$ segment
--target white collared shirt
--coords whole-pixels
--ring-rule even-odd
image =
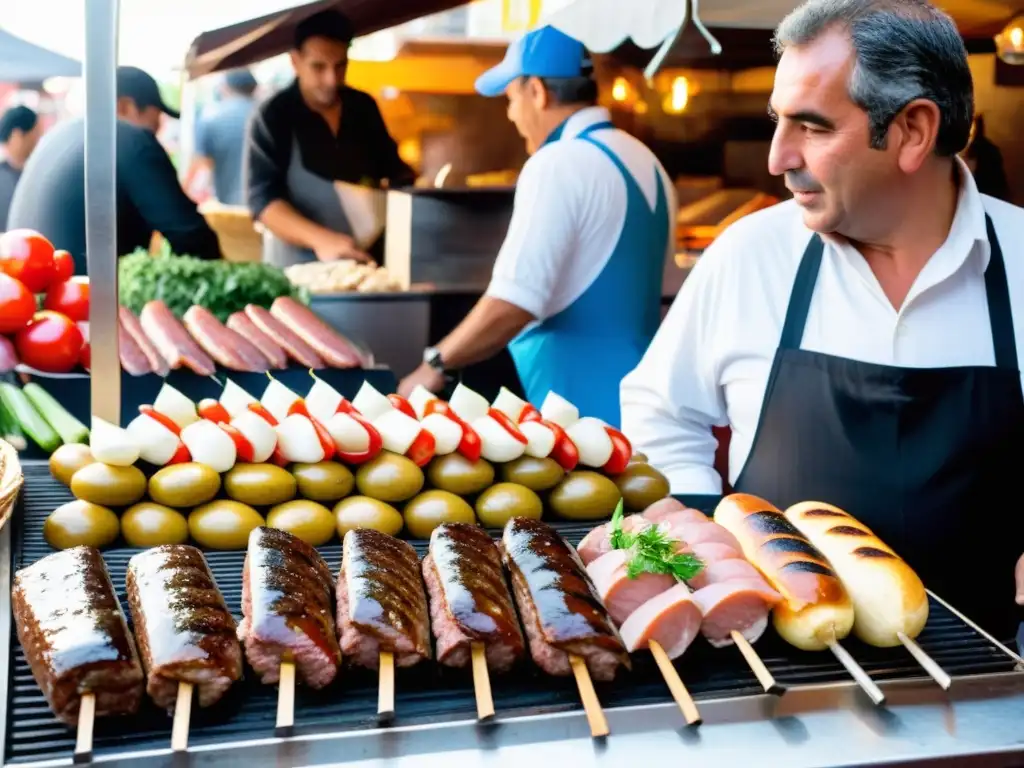
[[[561,139],[541,147],[525,164],[518,179],[513,212],[507,235],[496,259],[486,295],[513,303],[542,321],[558,313],[577,300],[598,277],[614,251],[626,221],[627,184],[611,159],[590,141],[572,140],[588,127],[611,119],[608,110],[597,106],[579,110],[565,122]],[[589,134],[615,153],[634,177],[653,211],[656,204],[658,184],[662,184],[668,204],[669,245],[665,258],[674,255],[676,200],[670,178],[648,147],[625,132],[608,127]]]
[[[735,482],[751,450],[772,363],[776,352],[797,268],[811,236],[794,201],[788,201],[746,217],[729,227],[697,261],[640,365],[621,383],[622,426],[636,448],[668,475],[673,493],[721,494],[722,482],[713,466],[716,443],[711,426],[730,426],[729,481]],[[961,162],[961,193],[949,237],[924,267],[899,311],[893,308],[864,259],[851,245],[828,237],[805,329],[801,348],[859,361],[910,368],[995,365],[984,279],[990,253],[985,221],[986,211],[991,217],[1003,251],[1019,359],[1024,358],[1024,210],[980,194],[972,176]]]

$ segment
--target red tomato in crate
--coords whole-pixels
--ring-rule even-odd
[[[42,311],[37,313],[26,327],[15,335],[15,346],[20,359],[25,364],[42,371],[57,373],[71,372],[79,362],[83,344],[83,337],[77,325],[64,315],[50,311]]]
[[[70,280],[74,275],[74,260],[71,254],[65,250],[56,250],[54,253],[54,273],[53,282],[58,283]]]
[[[80,364],[85,370],[91,372],[91,348],[89,343],[85,342],[81,348],[80,357]]]
[[[89,306],[90,292],[88,280],[84,279],[76,280],[74,279],[54,284],[48,289],[43,308],[61,313],[76,322],[87,322],[89,318]]]
[[[23,282],[32,293],[42,293],[50,286],[54,277],[54,247],[47,239],[38,233],[27,229],[9,231],[0,236],[0,271]]]
[[[11,334],[21,330],[31,321],[37,309],[35,298],[25,285],[18,280],[0,272],[0,333]]]

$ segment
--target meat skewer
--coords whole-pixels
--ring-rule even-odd
[[[342,653],[357,665],[379,671],[379,696],[378,717],[388,719],[394,715],[394,667],[411,667],[431,655],[428,605],[417,555],[411,544],[368,528],[348,531],[343,540],[343,557],[337,583],[337,622]]]
[[[147,680],[147,691],[157,706],[173,711],[172,749],[183,752],[186,748],[193,689],[197,689],[200,707],[214,705],[242,674],[242,655],[236,635],[237,628],[203,556],[197,548],[184,545],[168,545],[154,548],[133,556],[129,562],[126,579],[127,593]]]
[[[603,681],[611,681],[620,666],[630,667],[630,661],[622,640],[592,581],[575,551],[553,528],[539,521],[513,517],[506,525],[503,534],[504,560],[510,571],[514,593],[534,661],[547,673],[557,676],[574,674],[587,714],[593,737],[608,735],[607,721],[594,692],[591,678]]]
[[[78,728],[75,762],[88,757],[92,750],[93,718],[134,714],[137,710],[143,693],[143,675],[136,649],[102,557],[98,550],[88,547],[76,547],[49,555],[18,572],[13,580],[11,600],[17,634],[34,678],[57,720]]]
[[[265,684],[279,683],[278,731],[287,731],[294,724],[294,688],[296,671],[303,683],[314,689],[324,688],[334,680],[341,660],[333,615],[334,582],[329,567],[318,552],[300,539],[282,530],[260,527],[250,534],[243,570],[242,620],[237,630],[250,665]]]
[[[489,667],[496,672],[506,672],[523,654],[524,644],[518,620],[504,576],[500,550],[488,534],[478,526],[460,523],[439,525],[431,535],[428,554],[423,561],[423,574],[429,596],[432,627],[436,639],[437,661],[446,666],[464,668],[471,661],[478,706],[478,718],[482,720],[494,716],[494,709],[490,691]]]

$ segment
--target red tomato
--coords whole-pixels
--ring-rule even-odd
[[[425,430],[421,430],[419,434],[413,442],[406,454],[418,467],[423,467],[427,465],[434,456],[436,447],[436,441],[433,435]]]
[[[26,327],[15,335],[15,344],[19,357],[23,363],[41,371],[60,373],[70,372],[78,364],[83,343],[82,335],[76,324],[62,314],[50,311],[43,311],[37,313]]]
[[[209,421],[226,424],[231,422],[230,416],[224,407],[216,400],[211,398],[207,398],[200,401],[197,408],[199,416]]]
[[[317,436],[324,453],[323,461],[328,461],[332,459],[336,452],[336,446],[332,437],[324,425],[317,420],[309,416],[307,411],[307,416],[313,425]],[[302,403],[303,408],[305,411],[305,405],[303,401],[298,401]]]
[[[78,322],[87,322],[89,318],[89,302],[90,294],[88,280],[70,280],[51,285],[44,301],[44,308],[63,313],[72,320]]]
[[[140,413],[149,417],[163,426],[175,435],[180,435],[180,428],[175,421],[154,409],[151,405],[140,405],[139,408]]]
[[[477,432],[467,425],[463,423],[460,425],[462,429],[462,436],[457,451],[469,461],[474,462],[479,461],[482,450],[482,442]]]
[[[69,280],[74,276],[74,261],[72,256],[67,250],[56,250],[53,255],[54,265],[54,277],[53,279],[55,283],[62,282]]]
[[[551,429],[555,436],[555,446],[550,455],[566,472],[572,471],[579,464],[579,452],[577,447],[560,426],[551,421],[542,421],[544,425]]]
[[[91,372],[91,348],[89,343],[85,341],[81,349],[79,362],[84,369]]]
[[[417,419],[415,411],[407,399],[396,394],[388,394],[387,398],[393,407],[404,414],[414,419]]]
[[[7,334],[15,333],[21,330],[31,321],[37,310],[35,298],[25,285],[18,280],[0,272],[0,333]]]
[[[218,426],[231,438],[235,445],[236,449],[236,454],[239,461],[245,463],[252,463],[254,456],[254,448],[250,441],[238,430],[229,424],[225,423],[219,423]]]
[[[191,461],[191,456],[186,446],[179,441],[178,448],[166,465],[167,466],[175,464],[186,463]]]
[[[45,237],[31,230],[21,229],[9,231],[0,236],[0,271],[22,281],[31,293],[43,293],[54,280],[54,247]]]
[[[283,467],[287,466],[289,462],[286,460],[281,452],[280,446],[276,446],[270,459],[271,463],[272,463],[278,466]]]
[[[494,408],[489,408],[489,415],[496,421],[516,440],[524,445],[528,444],[528,440],[522,433],[511,419],[504,413]]]
[[[461,422],[448,403],[440,399],[434,399],[427,402],[424,408],[424,416],[430,415],[436,413],[447,416]]]
[[[344,398],[343,398],[336,409],[336,413],[351,414],[355,412],[354,407],[350,401]]]
[[[524,408],[519,417],[519,423],[532,422],[542,420],[541,414],[536,407],[528,403]]]
[[[376,457],[382,451],[383,440],[377,429],[364,417],[353,410],[348,415],[359,423],[366,431],[369,440],[367,449],[360,453],[349,453],[338,451],[337,456],[343,461],[355,465],[362,464]]]
[[[613,449],[612,456],[603,468],[606,473],[613,476],[620,474],[625,470],[632,455],[632,447],[629,441],[623,433],[611,427],[606,426],[605,429],[610,438],[613,445]]]
[[[248,409],[265,420],[269,425],[274,427],[278,426],[278,422],[268,410],[259,403],[249,403]]]
[[[303,399],[297,399],[289,408],[287,414],[288,416],[295,415],[301,415],[307,418],[311,418],[305,403]]]

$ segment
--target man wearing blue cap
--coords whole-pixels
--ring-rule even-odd
[[[435,347],[425,350],[423,365],[401,383],[400,392],[407,395],[418,383],[435,392],[444,387],[446,370],[458,369],[487,358],[508,345],[528,399],[538,405],[551,390],[574,402],[582,413],[619,425],[619,382],[639,362],[659,324],[663,267],[674,246],[675,197],[669,178],[651,151],[635,138],[613,127],[608,110],[597,106],[597,86],[584,45],[552,27],[542,27],[511,45],[503,61],[477,79],[476,88],[485,97],[508,96],[508,117],[525,140],[531,156],[520,173],[512,218],[486,294],[460,325]]]

